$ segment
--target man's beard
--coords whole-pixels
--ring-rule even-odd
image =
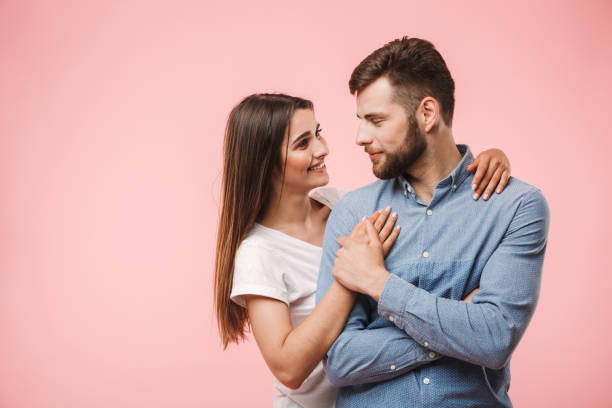
[[[397,177],[406,172],[423,154],[427,147],[425,136],[419,129],[414,115],[409,115],[408,120],[409,124],[404,141],[396,151],[384,153],[385,160],[380,167],[373,166],[373,171],[376,177],[380,179],[389,179]]]

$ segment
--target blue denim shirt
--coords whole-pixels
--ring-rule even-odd
[[[397,212],[401,233],[385,260],[386,269],[391,272],[378,303],[366,295],[359,295],[342,332],[327,353],[325,364],[329,380],[339,388],[336,407],[512,407],[508,394],[510,382],[510,357],[522,336],[534,312],[538,298],[549,223],[549,207],[540,190],[512,177],[502,195],[495,194],[487,201],[472,199],[471,181],[474,175],[465,169],[474,159],[467,146],[457,145],[463,159],[449,176],[439,182],[429,205],[417,198],[411,185],[402,177],[391,180],[380,180],[346,195],[332,211],[326,228],[317,292],[317,303],[333,282],[332,271],[339,235],[349,235],[353,227],[361,218],[389,205]],[[478,286],[480,290],[469,303],[460,301]]]

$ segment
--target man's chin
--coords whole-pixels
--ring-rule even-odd
[[[393,174],[391,173],[388,168],[379,164],[378,166],[374,164],[372,170],[374,175],[379,179],[383,180],[387,180],[396,178],[399,175]]]
[[[389,179],[393,177],[388,177],[388,175],[383,172],[380,168],[373,167],[373,169],[372,170],[374,175],[379,179],[380,179],[384,180]]]

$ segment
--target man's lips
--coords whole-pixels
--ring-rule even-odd
[[[373,153],[368,152],[370,159],[373,160],[379,158],[381,156],[382,152],[371,152]]]

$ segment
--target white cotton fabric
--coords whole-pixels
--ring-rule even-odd
[[[295,329],[315,308],[315,295],[320,262],[322,254],[322,248],[298,239],[276,230],[255,223],[240,245],[236,255],[231,299],[242,307],[246,307],[244,296],[249,294],[265,296],[282,301],[288,306],[292,324]],[[320,408],[335,407],[336,388],[328,381],[321,361],[313,371],[298,389],[293,390],[281,384],[278,380],[274,379],[275,394],[273,408],[313,407]],[[345,192],[331,187],[323,187],[311,192],[309,196],[332,209]]]

